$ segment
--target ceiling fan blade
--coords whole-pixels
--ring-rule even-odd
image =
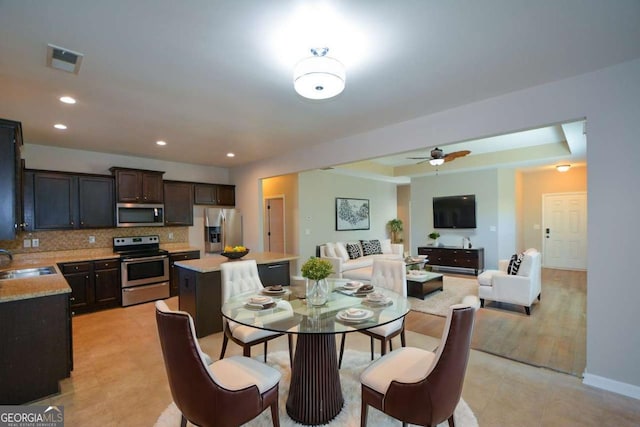
[[[415,160],[428,160],[432,158],[430,157],[409,157],[406,159]]]
[[[445,162],[451,161],[457,158],[466,156],[467,155],[471,153],[469,150],[462,150],[458,151],[449,153],[444,156]]]

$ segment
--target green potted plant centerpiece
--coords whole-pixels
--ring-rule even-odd
[[[389,221],[388,220],[387,226],[391,236],[392,243],[401,243],[402,241],[398,234],[403,231],[403,221],[397,218]]]
[[[433,246],[439,246],[439,241],[440,233],[436,232],[438,231],[434,231],[428,235],[429,238],[433,240]]]
[[[308,304],[316,306],[324,305],[328,298],[328,287],[326,279],[329,275],[333,273],[332,263],[327,260],[315,257],[311,257],[305,262],[301,268],[302,276],[307,279],[306,298]]]

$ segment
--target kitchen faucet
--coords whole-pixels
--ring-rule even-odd
[[[9,251],[4,249],[0,249],[0,255],[4,255],[8,257],[11,262],[13,259],[12,253]]]

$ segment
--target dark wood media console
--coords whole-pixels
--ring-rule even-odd
[[[456,247],[418,247],[418,255],[428,255],[428,261],[425,265],[473,269],[475,276],[484,269],[484,248],[477,248],[467,249]]]

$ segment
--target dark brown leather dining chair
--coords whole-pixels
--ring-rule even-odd
[[[366,426],[369,405],[403,422],[403,426],[409,423],[424,426],[435,426],[448,419],[449,426],[454,427],[454,411],[460,399],[470,350],[470,346],[475,314],[475,305],[460,304],[451,306],[440,345],[435,353],[418,348],[406,347],[391,352],[371,364],[361,375],[362,392],[361,427]]]
[[[279,427],[278,397],[280,374],[277,370],[255,360],[242,356],[235,356],[216,361],[209,366],[196,338],[193,321],[188,313],[170,310],[164,301],[156,301],[156,318],[163,357],[173,400],[182,414],[181,426],[185,427],[187,421],[199,426],[238,426],[251,420],[270,407],[273,425]]]

